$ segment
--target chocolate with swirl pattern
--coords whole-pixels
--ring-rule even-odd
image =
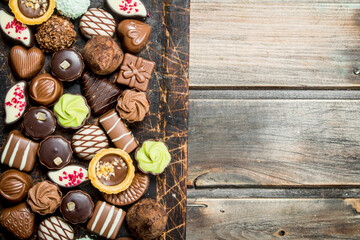
[[[28,191],[33,184],[33,181],[30,175],[27,174],[14,169],[11,169],[6,171],[0,175],[0,194],[7,200],[14,203],[22,201],[27,195]]]
[[[125,119],[130,123],[136,122],[144,120],[144,119],[150,108],[150,102],[147,97],[146,93],[137,91],[133,89],[128,89],[130,90],[125,90],[118,99],[116,109],[122,119]]]

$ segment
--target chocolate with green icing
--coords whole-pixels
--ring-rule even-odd
[[[65,128],[72,128],[77,129],[84,125],[86,121],[90,114],[90,109],[87,104],[86,99],[81,95],[65,94],[60,97],[59,101],[55,104],[54,109],[55,114],[60,125]]]
[[[136,159],[138,162],[138,166],[140,170],[146,173],[150,173],[156,175],[161,174],[169,164],[171,160],[171,156],[166,145],[162,142],[158,141],[146,140],[143,144],[137,151],[135,155]]]

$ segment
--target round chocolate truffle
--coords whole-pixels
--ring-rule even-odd
[[[85,66],[83,59],[80,53],[79,53],[73,49],[63,49],[53,54],[50,65],[51,65],[52,74],[62,81],[66,81],[68,82],[73,81],[80,77],[81,77],[83,71]]]
[[[110,37],[106,36],[96,36],[89,40],[85,45],[83,51],[83,55],[86,65],[90,67],[93,72],[99,75],[106,75],[111,73],[115,71],[119,67],[122,62],[124,56],[123,52],[119,46],[115,41],[115,40]]]
[[[94,204],[91,198],[86,192],[79,190],[72,190],[74,191],[69,191],[63,198],[60,207],[60,211],[65,219],[73,224],[83,223],[87,221],[91,216],[93,212],[94,206]]]
[[[149,198],[144,198],[132,206],[128,211],[126,217],[126,221],[128,226],[130,230],[137,239],[154,239],[158,237],[165,231],[168,218],[168,216],[163,206],[153,199]]]
[[[72,45],[75,40],[76,32],[72,23],[64,17],[56,15],[53,15],[49,20],[39,26],[37,34],[36,32],[35,36],[37,41],[43,51],[48,52],[54,52],[58,51],[62,49],[68,48]]]
[[[63,93],[63,84],[59,81],[51,76],[50,74],[46,73],[37,76],[32,80],[29,86],[29,95],[32,100],[38,104],[43,105],[48,107],[53,105],[59,98]]]
[[[61,136],[53,135],[55,136],[50,136],[45,139],[41,142],[39,146],[38,153],[40,163],[49,169],[61,169],[70,162],[72,155],[73,151],[72,151],[70,142],[65,139]]]
[[[25,114],[23,118],[22,127],[26,135],[36,140],[42,139],[50,135],[55,132],[56,126],[56,120],[54,115],[51,111],[44,107],[31,107]]]

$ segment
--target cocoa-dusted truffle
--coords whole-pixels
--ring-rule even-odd
[[[39,26],[38,31],[35,35],[37,41],[43,51],[48,52],[56,52],[62,49],[68,48],[72,45],[75,40],[76,35],[76,31],[74,29],[74,25],[66,18],[62,16],[53,15],[49,20]]]
[[[124,55],[122,50],[119,46],[115,41],[115,40],[110,37],[106,36],[96,36],[88,41],[85,45],[83,51],[83,57],[87,66],[90,67],[93,72],[99,75],[106,75],[111,73],[115,71],[119,67],[123,60]]]
[[[158,237],[165,231],[168,218],[168,216],[165,210],[162,205],[155,200],[150,198],[144,198],[132,206],[129,210],[126,216],[126,221],[128,226],[130,230],[137,239],[150,240]]]

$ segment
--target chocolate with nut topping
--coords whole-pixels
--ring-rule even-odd
[[[55,132],[56,126],[56,120],[54,115],[51,111],[44,107],[32,107],[25,113],[23,122],[22,123],[22,127],[26,135],[36,140],[42,139],[50,135]]]
[[[99,161],[96,166],[96,175],[102,184],[109,186],[113,186],[121,183],[125,178],[127,174],[128,169],[127,165],[124,161],[119,155],[113,154],[110,154],[103,156]]]
[[[42,16],[47,10],[49,6],[49,1],[47,0],[18,0],[18,3],[19,9],[23,15],[29,18],[38,18]]]

